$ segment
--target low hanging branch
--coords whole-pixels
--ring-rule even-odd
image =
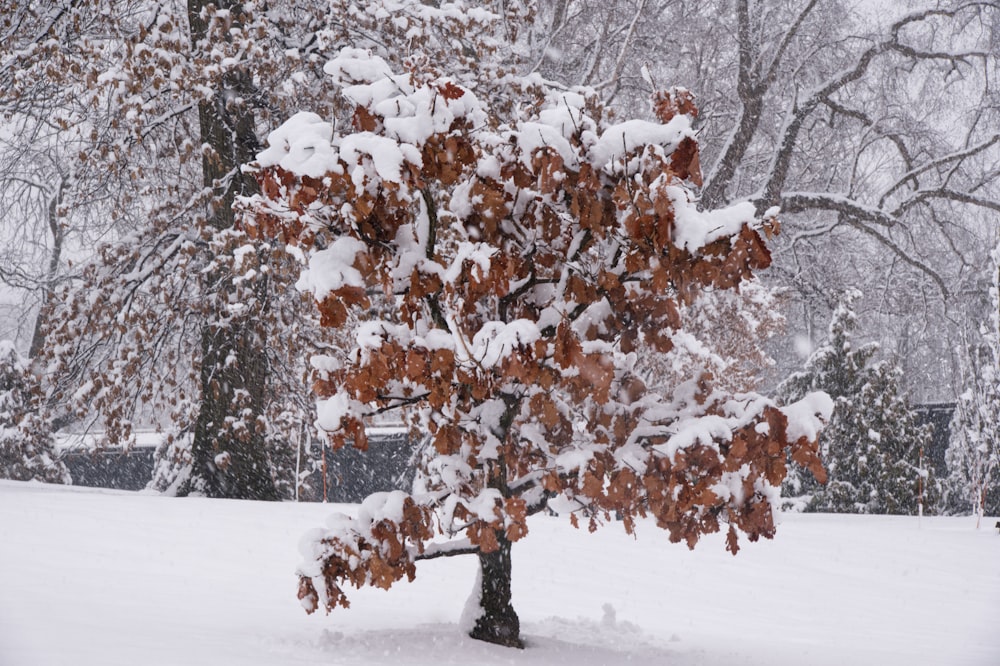
[[[714,388],[709,372],[695,372],[663,393],[650,390],[637,367],[638,358],[658,355],[666,366],[700,346],[685,329],[681,313],[691,304],[737,288],[771,262],[763,237],[777,230],[775,218],[758,219],[750,202],[707,213],[697,210],[688,186],[700,178],[691,95],[681,90],[658,93],[653,103],[659,122],[632,120],[612,125],[585,94],[516,89],[531,117],[505,124],[470,90],[433,75],[391,74],[389,64],[366,52],[346,48],[325,68],[356,108],[353,133],[334,136],[332,125],[312,114],[298,114],[273,133],[255,168],[262,194],[254,201],[257,234],[282,235],[301,246],[308,261],[299,285],[313,293],[326,326],[345,326],[369,307],[368,289],[375,285],[396,305],[394,314],[357,325],[354,347],[344,356],[316,358],[319,422],[337,446],[365,446],[364,417],[407,402],[409,417],[432,437],[419,463],[423,493],[380,493],[365,500],[356,518],[339,516],[306,540],[298,594],[308,612],[348,605],[344,585],[384,587],[415,575],[416,560],[476,552],[483,570],[483,613],[471,635],[507,645],[519,645],[517,618],[509,602],[509,545],[528,534],[528,514],[546,506],[594,529],[617,513],[630,533],[644,516],[689,546],[728,524],[727,549],[736,554],[740,531],[751,540],[774,535],[774,506],[789,456],[823,478],[815,437],[833,406],[823,393],[782,408],[757,394],[728,395]]]

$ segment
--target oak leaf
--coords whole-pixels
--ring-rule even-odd
[[[455,100],[461,98],[466,92],[461,88],[449,81],[438,87],[438,91],[446,100]]]

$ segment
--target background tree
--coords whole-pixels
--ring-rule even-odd
[[[56,2],[43,4],[7,3],[0,17],[3,34],[0,45],[0,204],[6,213],[0,225],[5,247],[0,257],[0,284],[15,295],[18,305],[5,323],[12,338],[35,359],[45,342],[44,313],[61,281],[69,278],[69,262],[117,230],[125,212],[113,209],[114,186],[109,167],[80,159],[89,152],[109,155],[109,117],[89,113],[88,96],[76,85],[61,79],[82,74],[81,64],[95,57],[89,35],[114,32],[115,19],[101,12],[88,13],[84,6]],[[136,3],[120,2],[117,9],[123,18],[133,13]]]
[[[70,483],[69,472],[56,453],[50,426],[39,406],[40,396],[37,379],[11,341],[0,341],[0,478],[28,481],[33,480],[55,483]]]
[[[60,90],[61,99],[78,100],[70,118],[59,123],[51,142],[64,148],[71,136],[83,136],[72,159],[84,169],[106,174],[110,190],[104,214],[126,216],[113,240],[64,285],[44,315],[50,404],[65,406],[67,418],[83,416],[102,420],[108,440],[127,444],[136,417],[162,424],[169,413],[175,436],[191,432],[192,468],[182,492],[194,490],[220,496],[277,498],[264,445],[266,402],[268,353],[262,324],[250,332],[240,314],[261,313],[268,275],[236,275],[259,289],[242,288],[252,298],[243,302],[224,267],[243,264],[232,256],[216,262],[212,254],[243,248],[231,223],[232,194],[240,188],[238,164],[252,128],[245,92],[233,86],[246,78],[243,58],[254,56],[239,7],[140,3],[95,0],[28,8],[11,33],[24,41],[14,45],[8,61],[24,77]],[[36,91],[15,89],[9,95],[20,108],[35,113]],[[42,22],[43,40],[25,26]]]
[[[909,406],[900,388],[901,371],[890,361],[871,362],[879,347],[873,343],[855,347],[850,337],[857,321],[853,307],[861,292],[852,291],[846,293],[833,315],[827,341],[809,357],[804,371],[787,378],[778,391],[785,400],[795,400],[810,391],[823,390],[835,400],[833,415],[821,438],[821,457],[830,477],[824,488],[798,470],[786,481],[786,494],[804,496],[806,510],[857,513],[915,514],[923,507],[936,507],[940,494],[929,467],[923,466],[923,450],[930,444],[930,426],[921,426],[916,413]]]
[[[773,510],[788,453],[822,477],[814,437],[831,404],[817,393],[783,409],[757,394],[730,395],[714,388],[710,372],[697,370],[661,392],[650,391],[636,367],[639,354],[662,354],[665,361],[707,355],[701,342],[683,328],[682,311],[713,290],[734,290],[771,261],[759,231],[770,233],[776,221],[758,218],[747,204],[705,213],[695,208],[686,182],[699,179],[691,97],[685,91],[660,92],[654,101],[659,122],[610,122],[588,91],[556,91],[507,77],[501,88],[482,71],[484,91],[505,91],[508,103],[492,108],[452,78],[428,67],[393,75],[391,65],[366,50],[347,48],[325,68],[354,106],[353,130],[343,135],[315,114],[297,114],[268,137],[269,148],[258,156],[262,194],[255,204],[260,233],[298,243],[309,258],[299,284],[312,293],[326,326],[351,326],[373,287],[396,303],[394,312],[357,324],[348,354],[316,357],[319,422],[337,445],[365,446],[365,422],[377,414],[398,410],[433,437],[419,463],[420,493],[377,493],[363,502],[357,518],[337,517],[305,542],[299,596],[308,611],[347,605],[343,584],[384,586],[414,575],[416,560],[471,553],[480,560],[479,611],[472,637],[519,647],[519,624],[510,600],[511,544],[528,533],[527,516],[550,507],[593,529],[616,512],[631,533],[637,518],[650,515],[672,538],[693,547],[700,535],[728,527],[727,548],[736,553],[739,529],[753,539],[774,534]],[[453,19],[451,29],[460,39],[471,26]]]
[[[359,3],[340,0],[288,0],[277,12],[262,0],[205,2],[100,0],[19,5],[4,24],[7,37],[0,49],[5,88],[0,101],[11,113],[43,118],[54,107],[61,111],[51,130],[53,144],[84,168],[103,175],[107,191],[102,213],[123,218],[98,252],[83,242],[75,250],[78,270],[67,275],[65,261],[58,262],[62,285],[43,314],[49,404],[65,407],[65,417],[102,425],[109,441],[127,442],[137,420],[162,428],[171,436],[156,480],[159,487],[221,496],[273,498],[276,470],[277,442],[288,440],[287,432],[304,432],[316,418],[303,378],[308,372],[304,354],[290,343],[328,344],[321,333],[300,334],[315,318],[297,310],[302,303],[281,247],[246,237],[233,218],[233,197],[252,193],[254,185],[238,168],[253,155],[272,116],[303,108],[349,117],[316,82],[330,53],[346,42],[371,48],[416,68],[421,58],[452,63],[457,74],[491,66],[476,52],[472,38],[458,50],[451,36],[435,26],[462,6],[438,8],[418,2],[390,3],[395,20],[387,22],[385,3]],[[515,38],[518,3],[507,3],[508,36]],[[423,35],[419,49],[396,48],[412,42],[411,32]]]
[[[989,290],[990,314],[986,322],[967,344],[964,365],[965,391],[959,396],[951,427],[951,439],[946,457],[949,474],[947,481],[947,510],[965,513],[970,507],[977,517],[977,527],[984,515],[1000,515],[1000,399],[1000,305],[1000,247],[993,251],[992,274],[993,283]]]
[[[977,517],[977,527],[984,515],[1000,515],[1000,485],[998,481],[1000,466],[1000,455],[997,450],[997,424],[1000,417],[1000,398],[997,394],[994,366],[995,361],[991,354],[982,354],[983,349],[974,347],[968,351],[967,363],[969,388],[958,397],[951,428],[952,436],[945,456],[948,469],[946,508],[954,513],[965,513],[971,510]]]
[[[1000,203],[1000,146],[997,135],[998,12],[995,3],[968,1],[878,4],[807,0],[749,1],[630,0],[608,4],[589,0],[555,0],[545,3],[534,43],[537,70],[560,81],[599,86],[604,100],[626,115],[640,113],[652,81],[676,81],[696,90],[702,111],[699,126],[706,175],[700,198],[707,209],[749,198],[761,213],[774,204],[781,207],[784,232],[772,245],[777,261],[767,283],[789,288],[789,333],[815,344],[823,335],[838,292],[853,284],[869,294],[859,334],[896,353],[908,388],[925,400],[951,400],[959,383],[958,347],[966,301],[974,293],[985,249],[996,245],[994,217]],[[790,370],[800,361],[783,352],[778,359],[781,370]]]

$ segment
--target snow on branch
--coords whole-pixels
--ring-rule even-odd
[[[887,189],[882,195],[879,202],[879,207],[884,206],[887,199],[908,182],[914,183],[914,189],[918,189],[917,178],[924,173],[953,162],[959,162],[983,152],[1000,142],[1000,134],[995,134],[986,140],[968,148],[941,156],[917,167],[911,168],[905,173],[898,177],[895,183]]]
[[[861,220],[872,223],[885,228],[892,228],[898,224],[898,218],[878,207],[867,205],[847,195],[821,192],[784,192],[781,198],[780,206],[783,212],[790,213],[796,213],[811,210],[822,210],[833,211],[847,216],[853,219]]]

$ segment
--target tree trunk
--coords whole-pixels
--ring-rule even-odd
[[[256,306],[236,315],[227,311],[235,287],[226,269],[218,268],[205,277],[214,295],[214,305],[202,327],[201,338],[200,404],[192,445],[193,468],[189,479],[178,493],[201,492],[211,497],[269,500],[280,499],[271,474],[271,467],[265,446],[265,427],[262,421],[265,409],[268,371],[265,357],[266,335],[256,316],[267,303],[266,284],[258,285]],[[254,129],[253,114],[247,102],[253,93],[252,81],[245,72],[237,71],[224,76],[214,97],[199,104],[199,126],[202,144],[211,148],[203,156],[203,183],[214,191],[215,198],[208,217],[208,225],[217,232],[232,229],[234,222],[233,205],[236,195],[253,192],[255,181],[240,172],[240,165],[252,160],[259,146]],[[207,25],[200,15],[208,0],[187,0],[193,45],[197,50],[207,37]],[[238,14],[241,3],[216,0],[210,3]]]
[[[511,544],[502,529],[494,533],[499,547],[496,551],[487,553],[480,551],[478,555],[481,575],[480,604],[481,613],[469,635],[473,638],[509,647],[524,648],[520,636],[520,623],[511,603]],[[487,471],[487,486],[498,490],[505,499],[512,495],[508,485],[506,460],[502,452]],[[499,429],[493,433],[501,442],[506,440],[514,419],[520,408],[520,397],[508,394],[503,396],[506,407],[499,423]]]
[[[62,205],[68,178],[63,175],[49,201],[47,209],[47,222],[52,240],[52,248],[49,254],[49,261],[42,288],[42,300],[33,327],[33,331],[28,354],[28,358],[33,360],[38,357],[45,343],[46,337],[46,319],[53,298],[55,286],[61,263],[61,257],[66,233],[58,216],[58,208]]]
[[[509,647],[524,648],[520,636],[520,628],[519,619],[511,603],[511,542],[506,539],[503,532],[498,532],[497,537],[500,548],[494,552],[478,554],[481,571],[480,605],[481,613],[469,635],[473,638]]]
[[[265,500],[280,500],[271,473],[271,466],[265,446],[265,426],[258,418],[264,411],[262,388],[266,385],[267,365],[252,320],[209,323],[204,327],[202,343],[203,358],[200,376],[203,392],[192,445],[194,462],[189,491],[197,490],[211,497]]]

